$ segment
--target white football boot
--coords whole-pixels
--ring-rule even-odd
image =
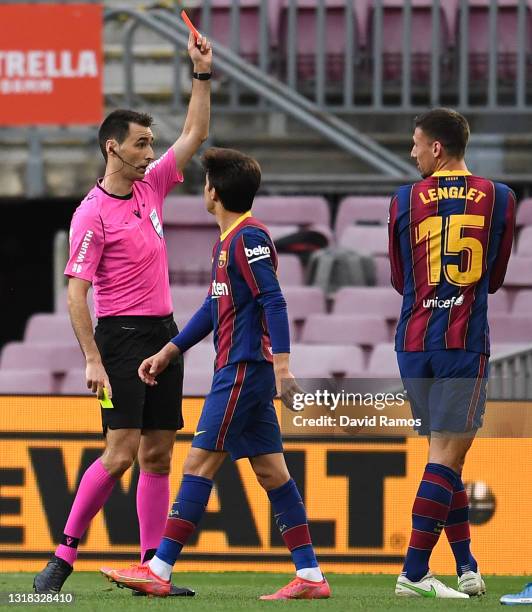
[[[415,582],[411,581],[405,576],[401,575],[398,577],[395,589],[396,596],[409,597],[442,598],[456,599],[463,598],[469,598],[468,594],[457,591],[447,586],[437,579],[429,572],[421,579]]]
[[[473,596],[484,595],[486,592],[486,587],[481,575],[480,572],[467,571],[463,573],[462,576],[458,577],[458,591]]]

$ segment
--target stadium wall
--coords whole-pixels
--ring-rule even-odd
[[[53,311],[53,242],[56,231],[60,229],[68,230],[73,212],[79,204],[79,200],[65,198],[28,200],[0,198],[0,215],[3,221],[0,225],[0,257],[3,264],[0,268],[0,291],[2,307],[2,319],[0,323],[0,349],[6,341],[22,339],[24,328],[28,317],[35,312]]]
[[[411,504],[426,460],[426,443],[423,439],[405,438],[371,441],[364,439],[326,438],[317,439],[287,438],[285,444],[288,465],[305,498],[313,537],[325,572],[399,572],[409,536]],[[103,446],[97,404],[93,398],[70,397],[4,396],[0,400],[0,572],[39,569],[58,543],[81,474],[99,454]],[[473,496],[472,527],[473,548],[485,574],[526,574],[532,569],[532,488],[523,485],[523,474],[532,474],[532,440],[528,438],[478,438],[471,451],[464,474]],[[227,460],[220,472],[199,533],[178,562],[178,567],[189,570],[228,571],[232,570],[291,571],[289,557],[278,534],[268,503],[246,460],[234,464]],[[104,509],[93,522],[82,544],[78,570],[97,570],[102,563],[125,564],[138,556],[138,531],[135,504],[137,468],[128,472]],[[186,427],[178,433],[173,458],[171,489],[177,491],[182,467],[204,399],[187,397],[184,404]],[[450,550],[443,535],[433,557],[432,568],[437,573],[455,573]]]

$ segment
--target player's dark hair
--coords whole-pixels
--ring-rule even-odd
[[[209,186],[215,189],[225,209],[232,212],[244,213],[251,209],[255,195],[260,185],[261,179],[261,168],[256,160],[233,149],[217,148],[213,147],[208,149],[202,156],[202,163],[206,172]]]
[[[153,119],[151,115],[130,110],[122,109],[117,109],[108,115],[100,126],[98,133],[98,139],[100,148],[105,161],[107,162],[106,142],[110,139],[114,139],[121,144],[127,137],[129,133],[129,127],[130,123],[138,124],[144,127],[151,127],[153,123]]]
[[[436,108],[420,115],[415,118],[415,127],[419,127],[424,133],[435,141],[439,141],[443,146],[450,157],[458,159],[462,159],[464,156],[470,133],[469,125],[465,117],[455,110],[444,108]]]

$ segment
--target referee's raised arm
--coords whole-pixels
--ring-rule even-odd
[[[163,202],[170,191],[183,180],[182,170],[208,136],[210,109],[210,74],[212,54],[209,42],[203,37],[197,41],[191,37],[187,46],[195,72],[189,108],[182,133],[174,145],[155,160],[152,129],[153,119],[149,114],[128,109],[116,109],[105,118],[98,131],[98,140],[105,163],[105,172],[76,209],[70,227],[70,255],[64,273],[69,278],[68,301],[72,325],[86,359],[86,384],[102,401],[100,409],[105,448],[103,454],[84,472],[59,545],[46,567],[35,577],[34,588],[39,593],[58,593],[71,573],[78,554],[78,545],[98,510],[104,505],[117,481],[138,459],[139,473],[136,498],[140,540],[140,557],[145,564],[156,551],[168,511],[169,474],[176,431],[182,428],[183,357],[179,354],[165,368],[164,376],[159,377],[156,387],[138,378],[138,370],[146,356],[158,353],[179,332],[174,319],[168,272],[168,256],[162,224]],[[94,313],[98,321],[94,333],[86,294],[92,284],[94,297]]]
[[[212,61],[212,53],[211,44],[206,37],[202,37],[197,44],[194,36],[190,34],[188,44],[188,52],[193,63],[193,80],[192,91],[185,123],[181,134],[173,146],[177,167],[181,172],[201,144],[207,139],[209,133],[210,113],[210,84]]]

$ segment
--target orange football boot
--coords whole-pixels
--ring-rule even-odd
[[[260,600],[276,600],[299,599],[316,599],[329,598],[332,594],[328,583],[325,578],[320,582],[311,581],[296,577],[288,584],[273,594],[260,596]]]
[[[170,594],[171,582],[162,579],[151,571],[149,565],[136,564],[132,564],[129,568],[115,570],[110,568],[101,568],[100,571],[108,580],[115,583],[120,587],[124,587],[153,596],[161,597],[165,597]]]

